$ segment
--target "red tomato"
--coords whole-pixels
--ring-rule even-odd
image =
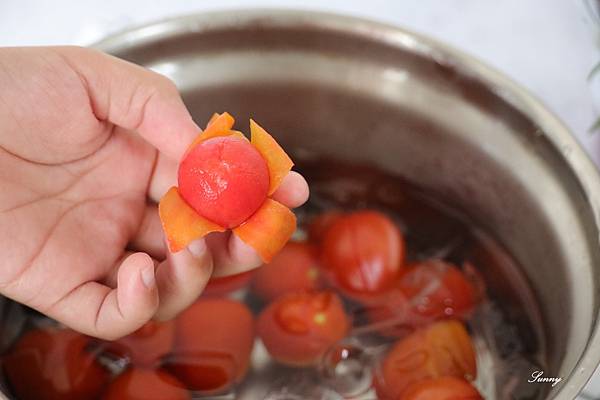
[[[399,281],[399,289],[407,296],[413,307],[412,308],[416,313],[426,317],[435,318],[449,317],[464,318],[473,308],[476,301],[476,291],[474,286],[461,271],[451,264],[438,260],[430,260],[414,265],[403,273]]]
[[[89,338],[71,330],[54,328],[32,330],[24,334],[4,358],[4,369],[16,397],[20,399],[51,400],[88,400],[97,398],[110,379],[109,372],[96,362],[95,356],[85,350],[90,342]]]
[[[138,368],[134,367],[119,375],[110,385],[102,400],[190,400],[191,396],[182,383],[168,373],[159,369],[155,370]]]
[[[333,224],[342,214],[340,211],[327,211],[320,214],[311,219],[310,223],[308,225],[308,237],[311,242],[315,244],[320,245],[324,238],[327,231]]]
[[[177,328],[176,344],[172,355],[167,361],[167,368],[190,389],[210,393],[215,393],[225,391],[233,384],[240,382],[246,374],[254,341],[254,324],[253,317],[249,309],[242,303],[224,298],[208,298],[199,300],[180,315],[176,320]]]
[[[264,265],[256,270],[253,282],[253,291],[263,299],[269,301],[289,292],[296,292],[316,289],[318,284],[319,272],[317,268],[317,260],[315,254],[315,250],[309,245],[305,243],[293,242],[288,242],[284,248],[276,255],[270,263]]]
[[[258,321],[258,333],[271,356],[276,360],[284,364],[301,366],[312,364],[322,356],[327,349],[345,336],[350,328],[350,321],[344,310],[342,303],[338,296],[331,292],[305,292],[303,293],[290,293],[279,298],[267,306],[260,315]]]
[[[477,292],[474,284],[470,282],[460,270],[451,264],[438,260],[429,260],[410,266],[403,272],[393,288],[379,296],[362,299],[370,321],[381,326],[380,333],[389,336],[403,336],[406,332],[406,328],[422,326],[439,319],[452,317],[453,318],[465,319],[473,309],[477,300]]]
[[[361,211],[339,217],[327,231],[323,244],[323,258],[326,268],[330,270],[335,284],[341,288],[354,293],[375,293],[380,292],[390,287],[398,276],[404,261],[405,249],[403,237],[392,221],[384,215],[375,211]]]
[[[430,379],[411,384],[404,393],[398,400],[483,400],[483,398],[475,388],[469,383],[463,379],[452,377],[441,377],[434,379]]]
[[[248,271],[233,275],[215,278],[211,278],[208,282],[201,296],[210,296],[223,297],[233,292],[248,286],[255,274],[256,270]]]
[[[452,376],[460,378],[476,378],[476,365],[475,352],[470,338],[463,324],[454,320],[446,320],[435,323],[429,327],[418,330],[396,343],[385,357],[376,376],[375,384],[378,395],[381,399],[394,400],[399,398],[410,384],[427,379],[445,376]]]
[[[133,333],[116,341],[106,343],[105,351],[121,357],[128,357],[134,365],[141,366],[151,366],[160,362],[161,357],[170,352],[173,346],[175,335],[175,325],[174,321],[159,322],[151,321]]]
[[[179,192],[185,201],[202,216],[226,228],[236,227],[249,218],[263,203],[267,196],[270,180],[267,164],[257,149],[244,139],[228,136],[209,139],[193,147],[180,164],[178,174]]]

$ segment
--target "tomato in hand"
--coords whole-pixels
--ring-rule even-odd
[[[469,335],[462,323],[455,320],[444,320],[416,331],[396,343],[385,357],[376,376],[375,385],[379,397],[388,400],[394,400],[400,397],[410,384],[427,379],[445,376],[474,379],[476,375],[476,364],[475,351]]]
[[[270,184],[269,172],[266,161],[255,147],[247,140],[234,136],[217,137],[203,141],[192,148],[180,164],[178,174],[179,191],[184,200],[199,214],[209,220],[225,228],[233,228],[245,221],[262,205],[267,197]]]
[[[211,296],[218,297],[223,297],[231,293],[248,286],[252,280],[257,270],[253,269],[248,271],[233,275],[214,278],[211,278],[208,282],[202,293],[203,297]]]
[[[313,364],[335,343],[345,337],[350,327],[350,322],[339,297],[331,291],[292,293],[280,297],[265,308],[260,315],[258,321],[258,333],[270,355],[276,360],[284,364],[295,366],[301,366]]]
[[[224,298],[205,298],[196,302],[179,316],[176,321],[176,343],[172,355],[167,359],[166,368],[171,372],[190,389],[207,393],[217,393],[225,391],[242,380],[247,371],[254,342],[254,321],[250,310],[242,303]]]
[[[191,396],[182,383],[168,373],[160,369],[153,370],[153,369],[138,368],[134,367],[124,372],[114,379],[108,388],[102,400],[190,400]]]
[[[442,377],[434,379],[430,379],[414,383],[409,386],[404,393],[398,400],[483,400],[483,398],[477,390],[468,382],[463,379],[452,377]]]
[[[305,243],[295,242],[288,242],[284,248],[273,259],[270,263],[264,265],[256,270],[252,287],[254,292],[264,300],[269,301],[273,300],[284,294],[291,292],[296,292],[317,289],[319,277],[319,272],[317,266],[317,261],[314,248]]]
[[[329,271],[335,285],[351,293],[360,294],[368,294],[381,292],[392,286],[396,280],[404,263],[405,247],[403,236],[391,220],[383,214],[375,211],[359,211],[337,218],[333,224],[326,232],[323,244],[323,260],[325,268]]]
[[[174,321],[168,321],[162,322],[150,321],[135,332],[116,341],[106,343],[105,351],[116,356],[129,358],[134,365],[147,367],[155,365],[160,362],[161,358],[171,351],[174,342],[175,334],[175,325]]]
[[[90,338],[69,329],[48,328],[46,329],[34,329],[24,334],[4,358],[4,370],[15,395],[20,399],[53,400],[87,400],[97,398],[110,379],[109,371],[103,368],[96,360],[95,356],[86,350],[90,342]]]

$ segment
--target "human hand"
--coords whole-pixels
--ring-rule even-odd
[[[200,131],[192,120],[172,82],[158,74],[96,51],[73,47],[0,49],[0,216],[0,293],[37,310],[83,333],[106,339],[114,339],[134,331],[151,318],[168,319],[192,303],[201,292],[212,274],[220,276],[238,273],[260,265],[257,253],[232,234],[212,234],[191,244],[186,249],[174,254],[167,252],[155,202],[176,182],[177,163],[187,147]],[[291,172],[273,197],[291,208],[301,205],[308,198],[308,186],[299,174]]]

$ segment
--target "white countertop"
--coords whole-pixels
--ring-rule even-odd
[[[298,8],[332,11],[374,19],[402,26],[426,34],[455,46],[481,59],[514,79],[536,95],[565,122],[596,163],[600,166],[600,132],[589,134],[589,128],[600,115],[600,76],[590,82],[587,78],[589,72],[600,59],[600,26],[589,17],[583,0],[461,0],[451,1],[429,0],[414,1],[406,0],[330,0],[326,1],[308,0],[204,0],[200,1],[182,0],[159,1],[137,0],[72,1],[64,0],[5,0],[0,2],[0,46],[13,45],[88,44],[130,25],[139,24],[170,16],[216,9],[263,7]],[[591,398],[600,398],[600,376],[598,372],[586,389]]]

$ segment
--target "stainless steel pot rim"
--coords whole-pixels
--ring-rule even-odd
[[[207,32],[233,27],[237,28],[259,24],[263,28],[288,27],[317,28],[322,31],[337,32],[383,42],[388,45],[413,52],[433,59],[440,64],[452,65],[463,73],[477,80],[486,82],[498,96],[528,116],[562,155],[566,163],[574,172],[593,212],[596,228],[600,228],[600,176],[596,167],[564,124],[535,97],[514,81],[490,66],[461,51],[429,37],[394,26],[356,17],[313,11],[286,9],[235,9],[223,11],[213,11],[165,19],[129,29],[112,35],[91,46],[109,53],[119,53],[126,49],[190,33]],[[599,315],[596,315],[596,323],[585,350],[577,365],[554,398],[574,399],[581,390],[600,362],[600,327],[597,323]]]

